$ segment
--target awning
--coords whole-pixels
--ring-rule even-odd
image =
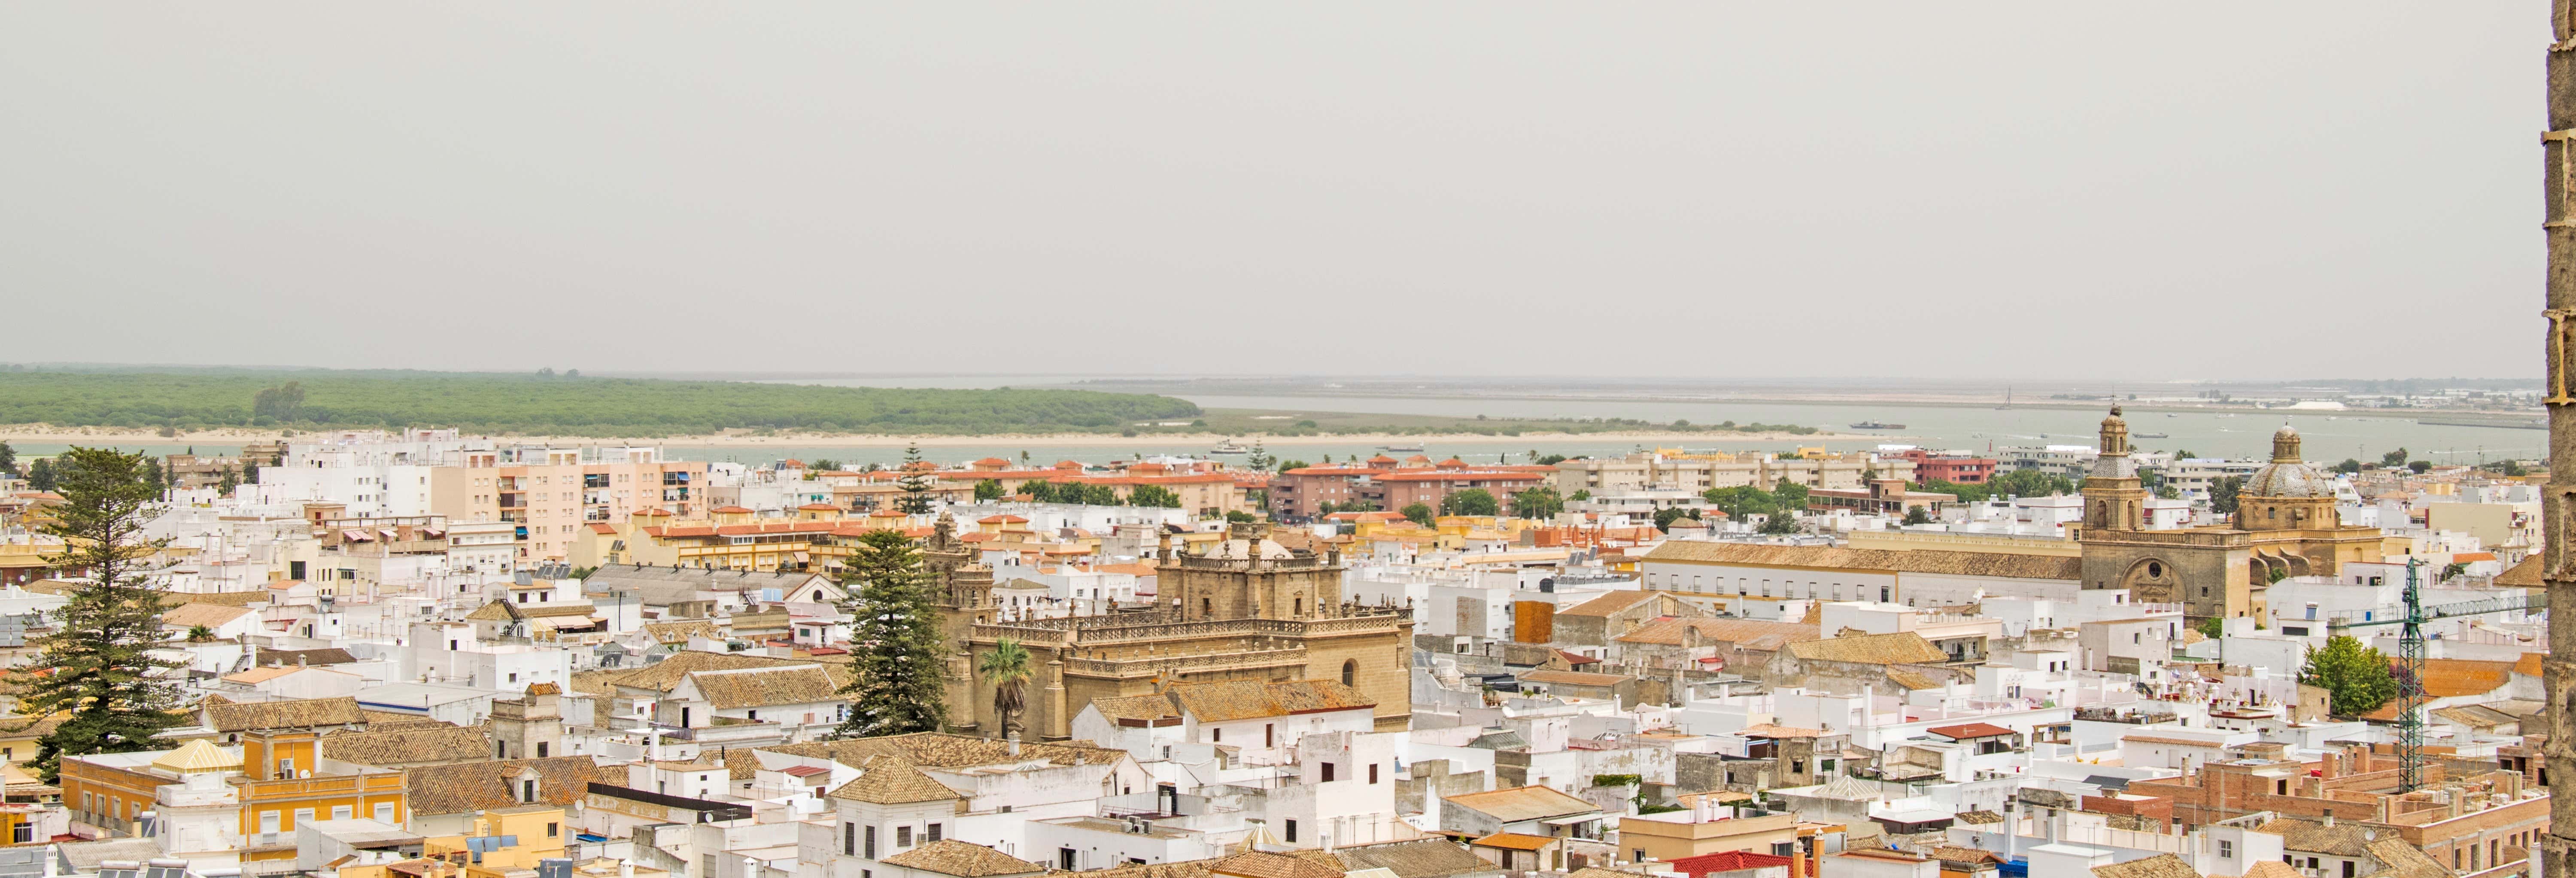
[[[366,531],[357,529],[346,529],[341,532],[343,539],[347,541],[360,542],[371,541],[371,537]]]
[[[446,534],[442,529],[432,528],[419,528],[416,533],[426,538],[435,539],[443,538]]]
[[[400,538],[395,530],[387,528],[377,530],[385,541],[396,541]]]
[[[804,551],[797,551],[792,553],[794,560],[800,563],[810,562],[810,557],[808,552]]]
[[[1601,820],[1604,815],[1597,813],[1592,814],[1553,818],[1539,821],[1547,825],[1562,826],[1573,825]]]

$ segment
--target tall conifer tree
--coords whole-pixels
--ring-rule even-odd
[[[853,597],[843,607],[856,618],[852,644],[856,657],[852,682],[840,690],[852,705],[850,716],[833,732],[835,737],[866,737],[941,730],[946,720],[942,641],[931,591],[934,585],[923,571],[920,554],[901,531],[879,529],[862,535],[850,559],[845,588]]]
[[[930,493],[930,475],[917,465],[922,461],[917,443],[907,447],[903,467],[903,473],[897,483],[903,494],[897,501],[897,510],[911,516],[932,513],[934,506]]]
[[[68,603],[52,612],[59,629],[35,641],[42,652],[34,672],[21,678],[28,691],[20,703],[28,716],[61,720],[55,729],[38,740],[36,767],[45,783],[56,783],[62,756],[141,751],[158,747],[154,735],[185,721],[173,712],[181,701],[176,685],[154,673],[176,665],[147,654],[162,641],[159,616],[165,605],[163,592],[143,574],[145,567],[164,542],[144,537],[144,525],[159,511],[160,496],[143,455],[77,446],[54,460],[55,489],[64,502],[44,509],[40,532],[64,541],[61,552],[47,560],[63,569],[83,572],[93,583],[73,593]]]

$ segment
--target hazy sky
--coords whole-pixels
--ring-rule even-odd
[[[0,312],[12,325],[0,359],[464,368],[1430,373],[2187,378],[2538,374],[2542,270],[2539,146],[2545,1],[2435,3],[1017,4],[0,4]]]

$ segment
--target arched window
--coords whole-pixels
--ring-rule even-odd
[[[1355,685],[1357,666],[1356,660],[1346,660],[1341,671],[1341,681],[1345,686]]]

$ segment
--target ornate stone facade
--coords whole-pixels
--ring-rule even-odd
[[[2379,560],[2380,536],[2376,527],[2343,527],[2337,518],[2332,478],[2300,460],[2300,441],[2295,431],[2285,426],[2274,438],[2273,463],[2259,470],[2240,493],[2235,527],[2140,530],[2146,494],[2129,455],[2128,428],[2117,405],[2101,423],[2100,454],[2082,487],[2087,512],[2080,533],[2084,589],[2127,589],[2141,603],[2180,603],[2189,621],[2263,614],[2266,586],[2282,575],[2333,575],[2343,562]]]
[[[1095,698],[1154,694],[1167,683],[1237,680],[1277,681],[1331,678],[1353,686],[1373,699],[1378,730],[1401,730],[1410,724],[1411,608],[1362,606],[1345,602],[1340,591],[1345,568],[1336,558],[1288,551],[1265,539],[1220,542],[1206,555],[1163,558],[1157,576],[1160,604],[1151,610],[1100,616],[997,622],[993,614],[991,569],[966,562],[967,550],[953,546],[953,538],[934,537],[925,562],[943,585],[943,633],[959,650],[951,662],[949,712],[953,725],[993,729],[992,692],[970,673],[977,657],[1007,636],[1029,649],[1036,674],[1025,684],[1026,709],[1014,722],[1042,740],[1066,739],[1072,717]]]

